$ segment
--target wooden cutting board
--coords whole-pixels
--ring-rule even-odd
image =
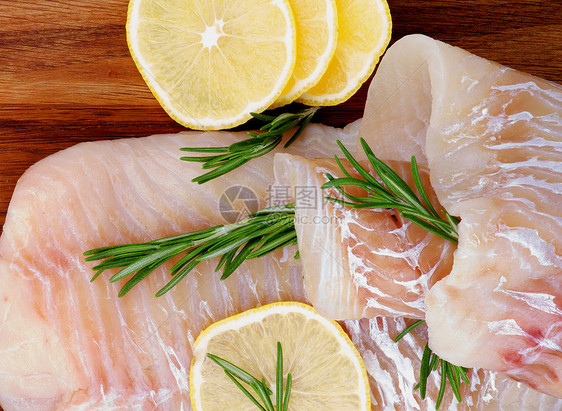
[[[32,164],[48,155],[82,141],[107,139],[177,132],[183,129],[168,117],[152,96],[130,58],[125,39],[127,0],[1,0],[0,8],[0,227],[4,222],[9,201],[18,178]],[[490,0],[427,0],[423,1],[389,0],[393,21],[393,41],[407,34],[422,33],[464,48],[481,56],[562,84],[562,1],[528,0],[524,1]],[[335,126],[342,126],[362,116],[367,88],[366,84],[351,100],[342,105],[321,110],[316,120]]]

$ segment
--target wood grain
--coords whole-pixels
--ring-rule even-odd
[[[32,164],[48,155],[82,141],[178,132],[183,129],[166,115],[148,90],[129,56],[125,38],[127,0],[1,0],[0,5],[0,88],[2,95],[0,110],[0,226],[4,223],[9,201],[18,178]],[[389,0],[393,21],[393,41],[407,34],[422,33],[464,48],[481,56],[562,84],[562,1],[457,0],[413,2],[409,0]],[[351,100],[340,106],[323,109],[318,116],[318,121],[340,127],[361,116],[367,89],[367,83]]]

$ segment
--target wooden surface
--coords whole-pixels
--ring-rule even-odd
[[[4,222],[9,201],[18,178],[33,163],[48,155],[82,141],[177,132],[183,129],[166,115],[146,87],[129,56],[125,38],[127,0],[0,0],[0,227]],[[465,0],[436,1],[389,0],[393,21],[393,41],[407,34],[422,33],[464,48],[481,56],[562,84],[562,0],[543,1]],[[317,120],[331,125],[342,126],[361,116],[367,89],[367,83],[351,100],[340,106],[320,110]]]

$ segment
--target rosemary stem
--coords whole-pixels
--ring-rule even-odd
[[[283,404],[283,356],[281,344],[280,342],[277,342],[277,355],[276,390],[276,404],[277,410],[282,410]]]
[[[395,343],[402,339],[404,336],[423,323],[425,322],[423,320],[419,320],[415,322],[414,322],[398,335],[394,340]]]

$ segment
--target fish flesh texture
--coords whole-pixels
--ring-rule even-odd
[[[460,217],[458,246],[450,274],[431,288],[425,300],[430,346],[438,355],[457,365],[482,368],[503,372],[543,392],[562,398],[562,86],[510,69],[424,36],[415,35],[403,38],[388,50],[371,84],[360,133],[380,157],[387,160],[407,161],[412,154],[428,166],[432,185],[440,202],[450,214]]]
[[[345,176],[334,159],[309,159],[296,155],[281,153],[275,156],[276,185],[293,187],[295,196],[295,227],[297,232],[299,251],[303,265],[306,294],[318,312],[329,318],[341,320],[390,316],[423,319],[425,315],[424,298],[430,287],[450,272],[456,245],[432,233],[405,219],[394,210],[380,209],[356,209],[325,200],[326,196],[339,197],[335,189],[323,191],[320,187],[328,180],[326,173],[336,178]],[[388,163],[415,191],[410,164],[406,162],[389,162]],[[431,202],[439,209],[439,205],[430,186],[427,172],[420,167],[421,178]],[[304,200],[299,192],[305,186],[318,201],[313,204]],[[358,197],[366,197],[365,190],[346,187],[347,192]],[[359,176],[345,159],[340,161],[354,178]],[[370,173],[375,174],[368,164],[362,164]]]
[[[279,300],[305,301],[300,261],[294,259],[295,246],[261,258],[247,261],[227,280],[219,281],[220,273],[214,272],[217,261],[202,262],[188,277],[163,297],[155,298],[156,291],[169,281],[169,264],[155,271],[122,298],[116,298],[123,281],[109,284],[107,272],[91,284],[93,263],[84,263],[83,251],[101,246],[145,241],[227,223],[219,208],[219,199],[230,187],[245,186],[255,194],[260,208],[265,206],[268,188],[273,182],[273,153],[257,159],[219,179],[200,185],[189,182],[201,173],[200,164],[181,161],[179,148],[187,146],[225,146],[246,137],[245,133],[211,132],[186,132],[178,134],[86,143],[82,143],[48,157],[34,165],[20,178],[11,201],[0,241],[0,406],[6,411],[70,409],[189,409],[189,371],[192,343],[202,329],[216,321],[247,309]],[[336,137],[351,144],[359,125],[355,123],[342,130],[320,125],[309,125],[304,136],[291,146],[293,152],[323,157],[337,152]]]
[[[396,344],[393,340],[411,321],[393,317],[378,317],[372,319],[348,320],[340,323],[349,335],[363,358],[370,382],[372,410],[394,410],[399,411],[410,410],[433,411],[438,395],[440,380],[436,372],[431,373],[428,379],[425,401],[420,398],[419,390],[411,389],[418,381],[422,355],[427,339],[427,328],[420,325]],[[541,393],[500,373],[479,369],[471,369],[468,374],[469,384],[461,384],[459,390],[462,400],[461,404],[455,399],[451,389],[447,387],[439,410],[528,411],[562,411],[562,399]]]

